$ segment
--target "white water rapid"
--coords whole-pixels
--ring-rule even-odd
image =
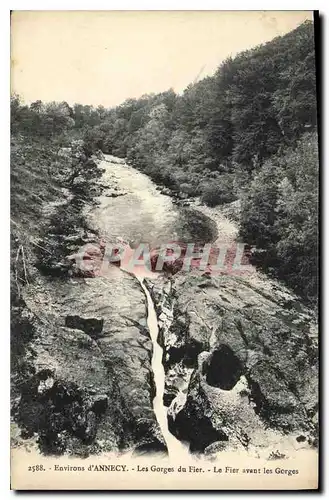
[[[142,287],[147,299],[147,309],[148,313],[147,322],[153,346],[152,365],[156,390],[156,395],[153,401],[153,408],[163,436],[167,446],[169,458],[178,459],[189,455],[188,449],[188,445],[183,443],[174,437],[172,433],[169,430],[167,416],[167,407],[164,406],[163,399],[165,383],[165,374],[163,364],[162,362],[163,350],[158,342],[158,325],[157,318],[153,302],[149,291],[145,285],[142,278],[137,277]]]

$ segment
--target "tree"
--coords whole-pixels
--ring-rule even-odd
[[[296,149],[289,150],[281,161],[286,167],[286,176],[279,185],[278,198],[276,210],[276,227],[279,239],[277,246],[277,255],[281,262],[279,272],[280,277],[286,277],[293,288],[300,294],[310,300],[317,295],[318,277],[318,153],[316,133],[304,135],[298,143]]]
[[[240,235],[244,242],[255,245],[260,248],[271,249],[273,245],[277,242],[277,232],[275,226],[276,208],[278,193],[278,181],[280,177],[279,166],[277,162],[268,160],[263,166],[258,173],[255,173],[248,190],[245,193],[241,201],[241,212]]]

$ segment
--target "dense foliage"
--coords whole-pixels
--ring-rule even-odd
[[[317,290],[317,179],[318,163],[316,126],[317,122],[314,35],[312,22],[306,22],[293,31],[266,44],[239,54],[223,62],[214,75],[191,85],[179,96],[172,89],[158,94],[145,95],[138,99],[128,99],[122,104],[112,109],[76,104],[71,107],[64,103],[52,103],[45,105],[38,101],[30,106],[22,106],[17,99],[12,102],[12,126],[14,134],[29,135],[52,144],[57,141],[68,147],[71,140],[83,139],[83,147],[86,160],[96,150],[126,158],[134,166],[148,175],[157,183],[168,187],[173,191],[185,193],[186,197],[200,196],[202,201],[212,207],[239,199],[243,202],[240,226],[241,239],[265,250],[258,256],[260,265],[284,280],[306,299],[315,297]]]
[[[295,290],[304,297],[311,300],[317,296],[318,278],[318,159],[317,137],[315,133],[303,134],[296,148],[287,149],[282,155],[277,155],[266,161],[262,166],[253,176],[249,186],[242,196],[240,232],[243,240],[267,251],[262,254],[260,262],[267,271],[284,280]]]

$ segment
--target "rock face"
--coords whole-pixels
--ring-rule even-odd
[[[211,455],[222,450],[247,449],[249,453],[262,454],[266,457],[281,448],[294,451],[300,447],[311,447],[317,444],[317,349],[311,313],[306,309],[284,288],[257,274],[244,278],[231,275],[212,277],[190,273],[186,275],[177,274],[170,280],[147,283],[157,307],[166,374],[166,386],[165,403],[169,406],[168,417],[171,432],[181,439],[190,443],[190,451]]]
[[[63,452],[84,455],[106,451],[129,450],[136,453],[148,451],[165,451],[166,448],[153,411],[152,402],[155,391],[151,366],[152,345],[146,322],[146,299],[140,284],[133,276],[116,269],[111,280],[98,278],[67,280],[39,278],[35,284],[26,287],[24,297],[33,331],[25,348],[24,359],[24,375],[14,413],[27,438],[36,433],[40,449],[44,452],[54,454]]]

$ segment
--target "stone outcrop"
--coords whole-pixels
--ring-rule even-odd
[[[228,275],[213,277],[192,273],[185,275],[179,273],[169,280],[148,281],[147,285],[155,302],[159,320],[161,341],[164,348],[164,362],[166,373],[165,404],[169,406],[168,415],[170,429],[179,439],[190,442],[190,451],[212,455],[224,450],[246,449],[251,453],[268,455],[280,448],[293,451],[301,447],[312,447],[317,444],[317,354],[316,331],[312,315],[301,303],[282,286],[256,273],[247,277]]]
[[[85,455],[107,451],[130,451],[136,454],[148,451],[167,451],[153,411],[152,402],[155,392],[151,364],[152,344],[146,322],[146,301],[144,293],[136,278],[116,269],[111,280],[98,278],[66,280],[39,278],[36,283],[25,288],[24,298],[33,332],[29,337],[21,362],[25,367],[24,376],[21,382],[13,413],[26,438],[35,434],[42,452],[54,454],[67,453]]]

